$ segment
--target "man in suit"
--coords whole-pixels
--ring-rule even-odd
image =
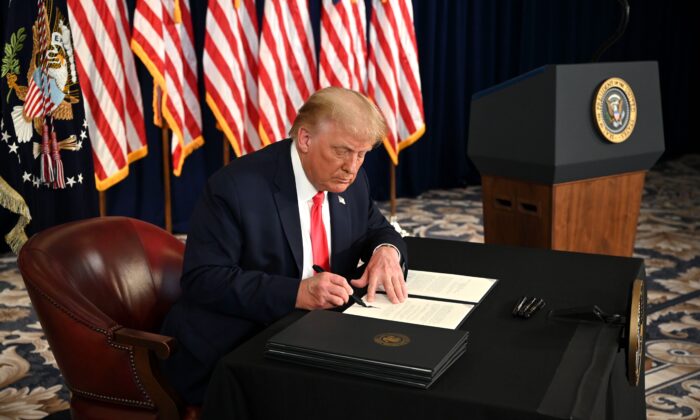
[[[372,301],[380,283],[393,303],[406,300],[407,293],[402,269],[405,265],[406,249],[402,239],[381,214],[370,197],[367,176],[361,168],[365,155],[381,142],[387,131],[385,120],[374,104],[357,92],[340,88],[326,88],[314,93],[301,108],[290,131],[291,139],[280,141],[234,161],[211,177],[192,217],[186,247],[182,280],[182,296],[169,312],[162,329],[163,333],[176,337],[180,345],[173,357],[163,365],[171,382],[189,404],[201,404],[212,369],[219,359],[253,334],[297,308],[310,310],[337,307],[347,303],[353,291],[346,278],[357,288],[367,287],[367,301]],[[357,272],[360,260],[366,263],[361,275]],[[324,267],[325,271],[315,272],[313,265]]]

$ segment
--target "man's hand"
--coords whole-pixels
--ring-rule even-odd
[[[396,303],[403,302],[408,296],[406,285],[400,265],[399,256],[397,252],[394,248],[387,246],[381,246],[373,254],[361,278],[351,281],[352,285],[359,288],[368,286],[366,298],[370,302],[374,301],[375,293],[379,283],[383,284],[387,296],[392,303]]]
[[[298,289],[295,307],[301,309],[313,310],[316,309],[325,309],[340,306],[348,302],[349,296],[353,293],[353,289],[342,276],[327,272],[322,272],[301,281]]]

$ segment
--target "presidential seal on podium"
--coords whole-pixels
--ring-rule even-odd
[[[626,81],[620,78],[614,77],[604,81],[598,89],[593,105],[593,110],[596,124],[601,134],[609,141],[613,143],[620,143],[625,141],[629,138],[635,127],[637,115],[637,109],[636,100],[633,91]]]

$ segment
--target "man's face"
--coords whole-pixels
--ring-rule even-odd
[[[344,192],[353,183],[367,153],[373,149],[373,143],[363,139],[357,139],[337,128],[334,123],[322,122],[312,133],[302,126],[297,134],[297,145],[304,170],[309,180],[318,190],[336,193]]]

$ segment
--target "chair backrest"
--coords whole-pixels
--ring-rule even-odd
[[[133,354],[130,348],[113,342],[113,331],[122,327],[156,333],[168,310],[180,294],[179,278],[181,274],[184,244],[166,231],[145,222],[123,217],[104,217],[73,222],[45,230],[32,237],[21,249],[18,259],[18,264],[32,302],[58,364],[71,391],[81,396],[108,402],[119,402],[136,407],[153,408],[152,402],[141,382],[133,361]]]

